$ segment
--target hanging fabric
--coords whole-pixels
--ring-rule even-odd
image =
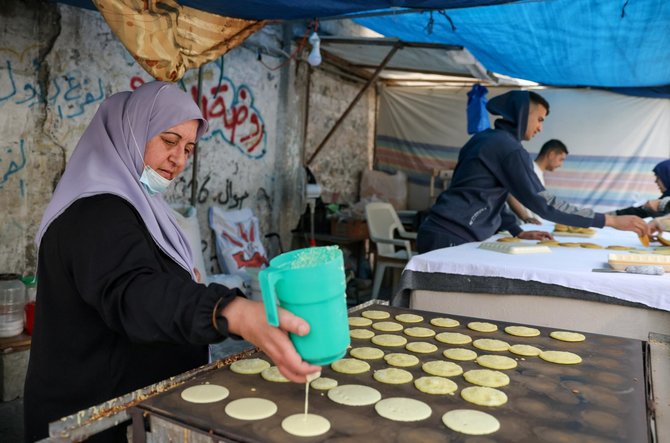
[[[479,84],[475,84],[467,94],[468,98],[467,105],[467,130],[468,134],[474,134],[490,128],[490,123],[488,113],[486,109],[487,100],[486,95],[489,92],[487,88]]]

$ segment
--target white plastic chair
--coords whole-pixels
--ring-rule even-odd
[[[416,233],[406,232],[394,208],[390,203],[380,202],[367,203],[365,210],[370,240],[375,243],[377,253],[376,254],[372,299],[378,298],[383,277],[387,268],[398,268],[403,269],[414,253],[411,248],[410,240],[416,240]],[[399,238],[395,237],[396,231]]]

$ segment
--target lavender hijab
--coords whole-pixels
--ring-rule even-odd
[[[77,199],[100,194],[113,194],[125,199],[137,210],[156,244],[176,262],[193,275],[193,259],[188,241],[176,222],[171,209],[160,194],[149,195],[139,181],[144,165],[143,157],[146,144],[150,139],[167,129],[188,120],[199,120],[198,139],[207,129],[207,123],[193,99],[174,84],[155,81],[143,85],[133,92],[122,92],[112,95],[102,103],[78,143],[42,219],[36,238],[38,247],[49,225]]]

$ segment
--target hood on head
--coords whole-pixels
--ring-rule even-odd
[[[669,160],[665,160],[657,164],[653,169],[654,174],[656,175],[663,184],[667,190],[663,193],[663,197],[670,195],[670,158]]]
[[[514,135],[517,140],[522,141],[527,128],[530,103],[530,98],[527,91],[511,91],[495,97],[489,100],[486,107],[490,114],[502,117],[494,121],[494,125],[496,129],[504,130]]]

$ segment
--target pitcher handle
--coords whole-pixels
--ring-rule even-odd
[[[266,318],[269,324],[272,326],[279,327],[279,322],[277,306],[276,284],[280,278],[280,272],[269,270],[271,269],[264,269],[259,272],[258,276],[260,284],[264,306],[265,306]]]

